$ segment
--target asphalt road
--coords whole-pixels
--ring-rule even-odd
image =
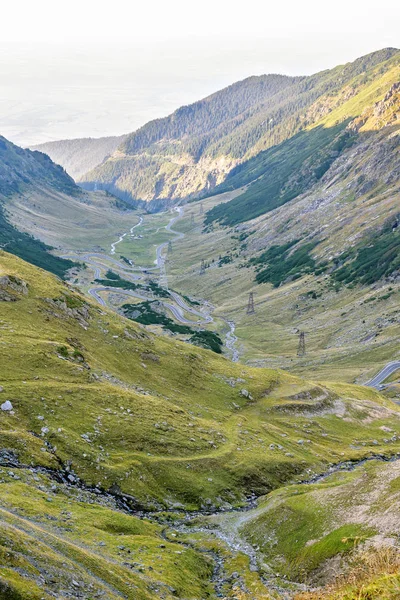
[[[400,361],[394,361],[387,364],[375,377],[365,384],[366,386],[375,388],[376,389],[380,389],[383,382],[393,373],[400,369]]]
[[[212,322],[212,317],[204,314],[188,305],[179,294],[171,291],[171,296],[178,306],[161,300],[160,301],[166,309],[170,311],[177,321],[183,324],[188,325],[204,324]],[[79,256],[80,260],[84,260],[89,265],[93,268],[95,279],[101,279],[101,271],[105,266],[96,262],[92,258],[103,258],[115,265],[121,271],[126,279],[135,280],[142,279],[142,275],[137,275],[132,273],[130,268],[124,265],[119,261],[106,255],[99,253],[90,253]],[[142,294],[135,290],[124,290],[117,288],[105,286],[97,286],[89,289],[87,293],[103,306],[107,306],[106,302],[100,293],[105,291],[143,300],[151,300],[151,298]],[[163,252],[169,242],[165,242],[156,248],[156,259],[155,263],[160,270],[165,270],[165,259]],[[178,214],[170,220],[165,229],[170,232],[176,235],[176,239],[184,237],[183,233],[172,230],[173,225],[183,214],[183,210],[180,206],[175,209]],[[193,315],[198,318],[197,321],[190,320],[185,317],[184,311]],[[138,226],[144,221],[141,216],[139,223],[130,229],[131,233],[134,228]],[[115,245],[127,234],[123,234],[119,240],[112,245],[112,250],[115,250]]]
[[[101,279],[102,271],[105,271],[108,267],[95,259],[101,259],[115,266],[115,271],[120,273],[124,278],[133,281],[144,279],[142,273],[158,269],[160,273],[160,284],[167,288],[167,279],[165,271],[165,257],[164,252],[169,242],[164,242],[156,248],[156,258],[154,262],[156,266],[145,269],[127,265],[116,259],[102,253],[94,252],[77,255],[68,254],[64,257],[83,261],[93,269],[95,279]],[[197,310],[188,304],[178,293],[170,291],[170,296],[177,305],[158,299],[168,311],[170,311],[177,321],[183,324],[191,326],[198,325],[203,325],[213,322],[212,316]],[[107,306],[105,299],[101,296],[101,292],[112,292],[129,297],[147,301],[153,299],[134,290],[123,290],[119,288],[104,286],[97,286],[89,289],[87,293],[102,306]],[[234,346],[237,340],[234,334],[235,327],[233,322],[227,320],[230,330],[226,337],[226,346],[232,353],[232,359],[235,363],[239,357],[238,353]],[[176,239],[182,239],[185,234],[171,228],[183,215],[183,207],[175,207],[176,214],[165,227],[167,231],[174,234]],[[115,242],[111,246],[111,254],[115,254],[115,246],[123,240],[127,233],[125,233]],[[185,318],[185,312],[197,317],[196,321]],[[144,221],[141,216],[139,222],[130,229],[130,233]]]

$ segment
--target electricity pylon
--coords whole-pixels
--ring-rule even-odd
[[[249,295],[247,310],[246,312],[248,315],[253,314],[255,313],[254,302],[254,297],[253,292],[250,292]]]
[[[302,330],[299,335],[299,342],[297,354],[299,356],[303,356],[306,354],[305,343],[305,334]]]

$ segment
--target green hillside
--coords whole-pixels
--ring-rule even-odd
[[[349,121],[332,143],[345,139],[339,151],[332,151],[320,177],[315,174],[321,163],[313,153],[304,159],[308,146],[301,141],[323,138],[337,127],[333,124],[339,115],[333,111],[327,115],[325,122],[260,155],[252,164],[256,166],[263,156],[275,165],[247,187],[202,199],[203,215],[199,214],[198,202],[188,204],[184,218],[178,228],[186,237],[176,243],[168,267],[171,285],[182,293],[205,299],[216,307],[214,317],[224,318],[219,330],[226,331],[226,319],[234,323],[237,340],[236,347],[242,359],[254,365],[279,366],[298,374],[307,374],[312,370],[322,377],[361,382],[367,381],[379,367],[397,358],[400,335],[397,316],[399,308],[399,174],[400,162],[399,130],[400,86],[393,79],[398,76],[398,68],[385,74],[385,82],[375,82],[381,92],[375,102],[376,89],[365,90],[365,95],[352,97],[350,106],[339,109],[349,114],[354,109],[359,115]],[[297,355],[300,330],[306,334],[306,356]],[[210,266],[202,277],[193,277],[202,259]],[[247,315],[246,309],[251,291],[255,299],[255,314]],[[290,198],[297,185],[298,196]]]
[[[231,189],[236,189],[253,182],[245,192],[238,196],[227,205],[216,207],[207,215],[207,225],[217,219],[224,225],[235,225],[241,222],[253,219],[286,203],[303,193],[312,185],[322,177],[340,153],[353,142],[354,136],[346,130],[347,121],[335,127],[329,128],[318,127],[310,131],[304,131],[279,145],[268,150],[235,170],[235,174],[228,178],[218,191],[227,191]]]
[[[399,52],[382,67],[375,67],[368,74],[358,75],[351,83],[351,92],[344,96],[343,91],[332,93],[329,97],[329,111],[324,105],[326,115],[318,115],[322,118],[312,125],[305,115],[304,120],[305,128],[300,133],[262,153],[237,167],[229,174],[225,182],[216,188],[215,193],[250,186],[230,203],[213,209],[207,217],[208,224],[216,220],[226,225],[232,225],[252,219],[284,204],[305,192],[322,178],[331,166],[350,145],[366,135],[365,128],[351,127],[350,123],[373,104],[382,100],[398,82],[400,74]],[[318,102],[315,109],[318,114]]]
[[[205,514],[245,506],[251,494],[258,496],[283,485],[326,470],[329,464],[378,454],[390,456],[400,451],[400,409],[371,390],[355,386],[308,382],[280,371],[256,369],[234,364],[209,351],[150,334],[140,326],[96,306],[55,277],[7,253],[0,252],[0,314],[2,325],[2,357],[0,431],[2,556],[7,556],[7,567],[1,569],[0,578],[4,598],[53,598],[68,588],[70,597],[103,593],[108,598],[213,598],[218,594],[234,599],[239,575],[230,576],[239,566],[243,599],[270,598],[270,591],[250,567],[247,554],[220,543],[205,532],[193,537],[179,530],[179,523],[188,520],[193,509]],[[387,427],[396,433],[388,443]],[[217,563],[219,576],[213,575]]]
[[[81,191],[62,167],[54,164],[47,155],[36,151],[22,150],[0,135],[0,246],[28,261],[40,267],[48,270],[63,278],[69,268],[74,267],[74,263],[50,254],[51,247],[14,226],[10,221],[7,214],[8,205],[10,198],[29,192],[30,193],[39,187],[44,188],[49,188],[57,192],[65,193],[72,197],[79,197]]]
[[[48,156],[38,151],[25,150],[13,144],[4,138],[0,138],[0,247],[22,258],[63,278],[67,275],[68,270],[77,266],[74,262],[56,256],[53,249],[68,248],[108,248],[118,232],[125,228],[126,220],[131,218],[134,224],[138,219],[130,213],[126,204],[105,192],[89,193],[80,189],[61,166],[54,164]]]

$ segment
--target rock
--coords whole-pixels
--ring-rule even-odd
[[[383,426],[380,427],[381,430],[385,432],[390,433],[393,431],[392,429],[388,427],[383,425]]]
[[[0,278],[0,301],[13,302],[19,300],[21,294],[25,296],[28,292],[28,286],[24,281],[17,278],[13,276],[4,276]]]
[[[4,391],[4,389],[1,385],[0,388],[0,393]]]
[[[11,411],[13,410],[13,406],[11,402],[8,400],[1,404],[1,410],[4,411]]]

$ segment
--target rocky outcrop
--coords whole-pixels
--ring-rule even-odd
[[[20,299],[21,296],[28,294],[28,287],[26,283],[22,280],[16,277],[9,275],[0,277],[0,301],[9,302],[14,302]]]

